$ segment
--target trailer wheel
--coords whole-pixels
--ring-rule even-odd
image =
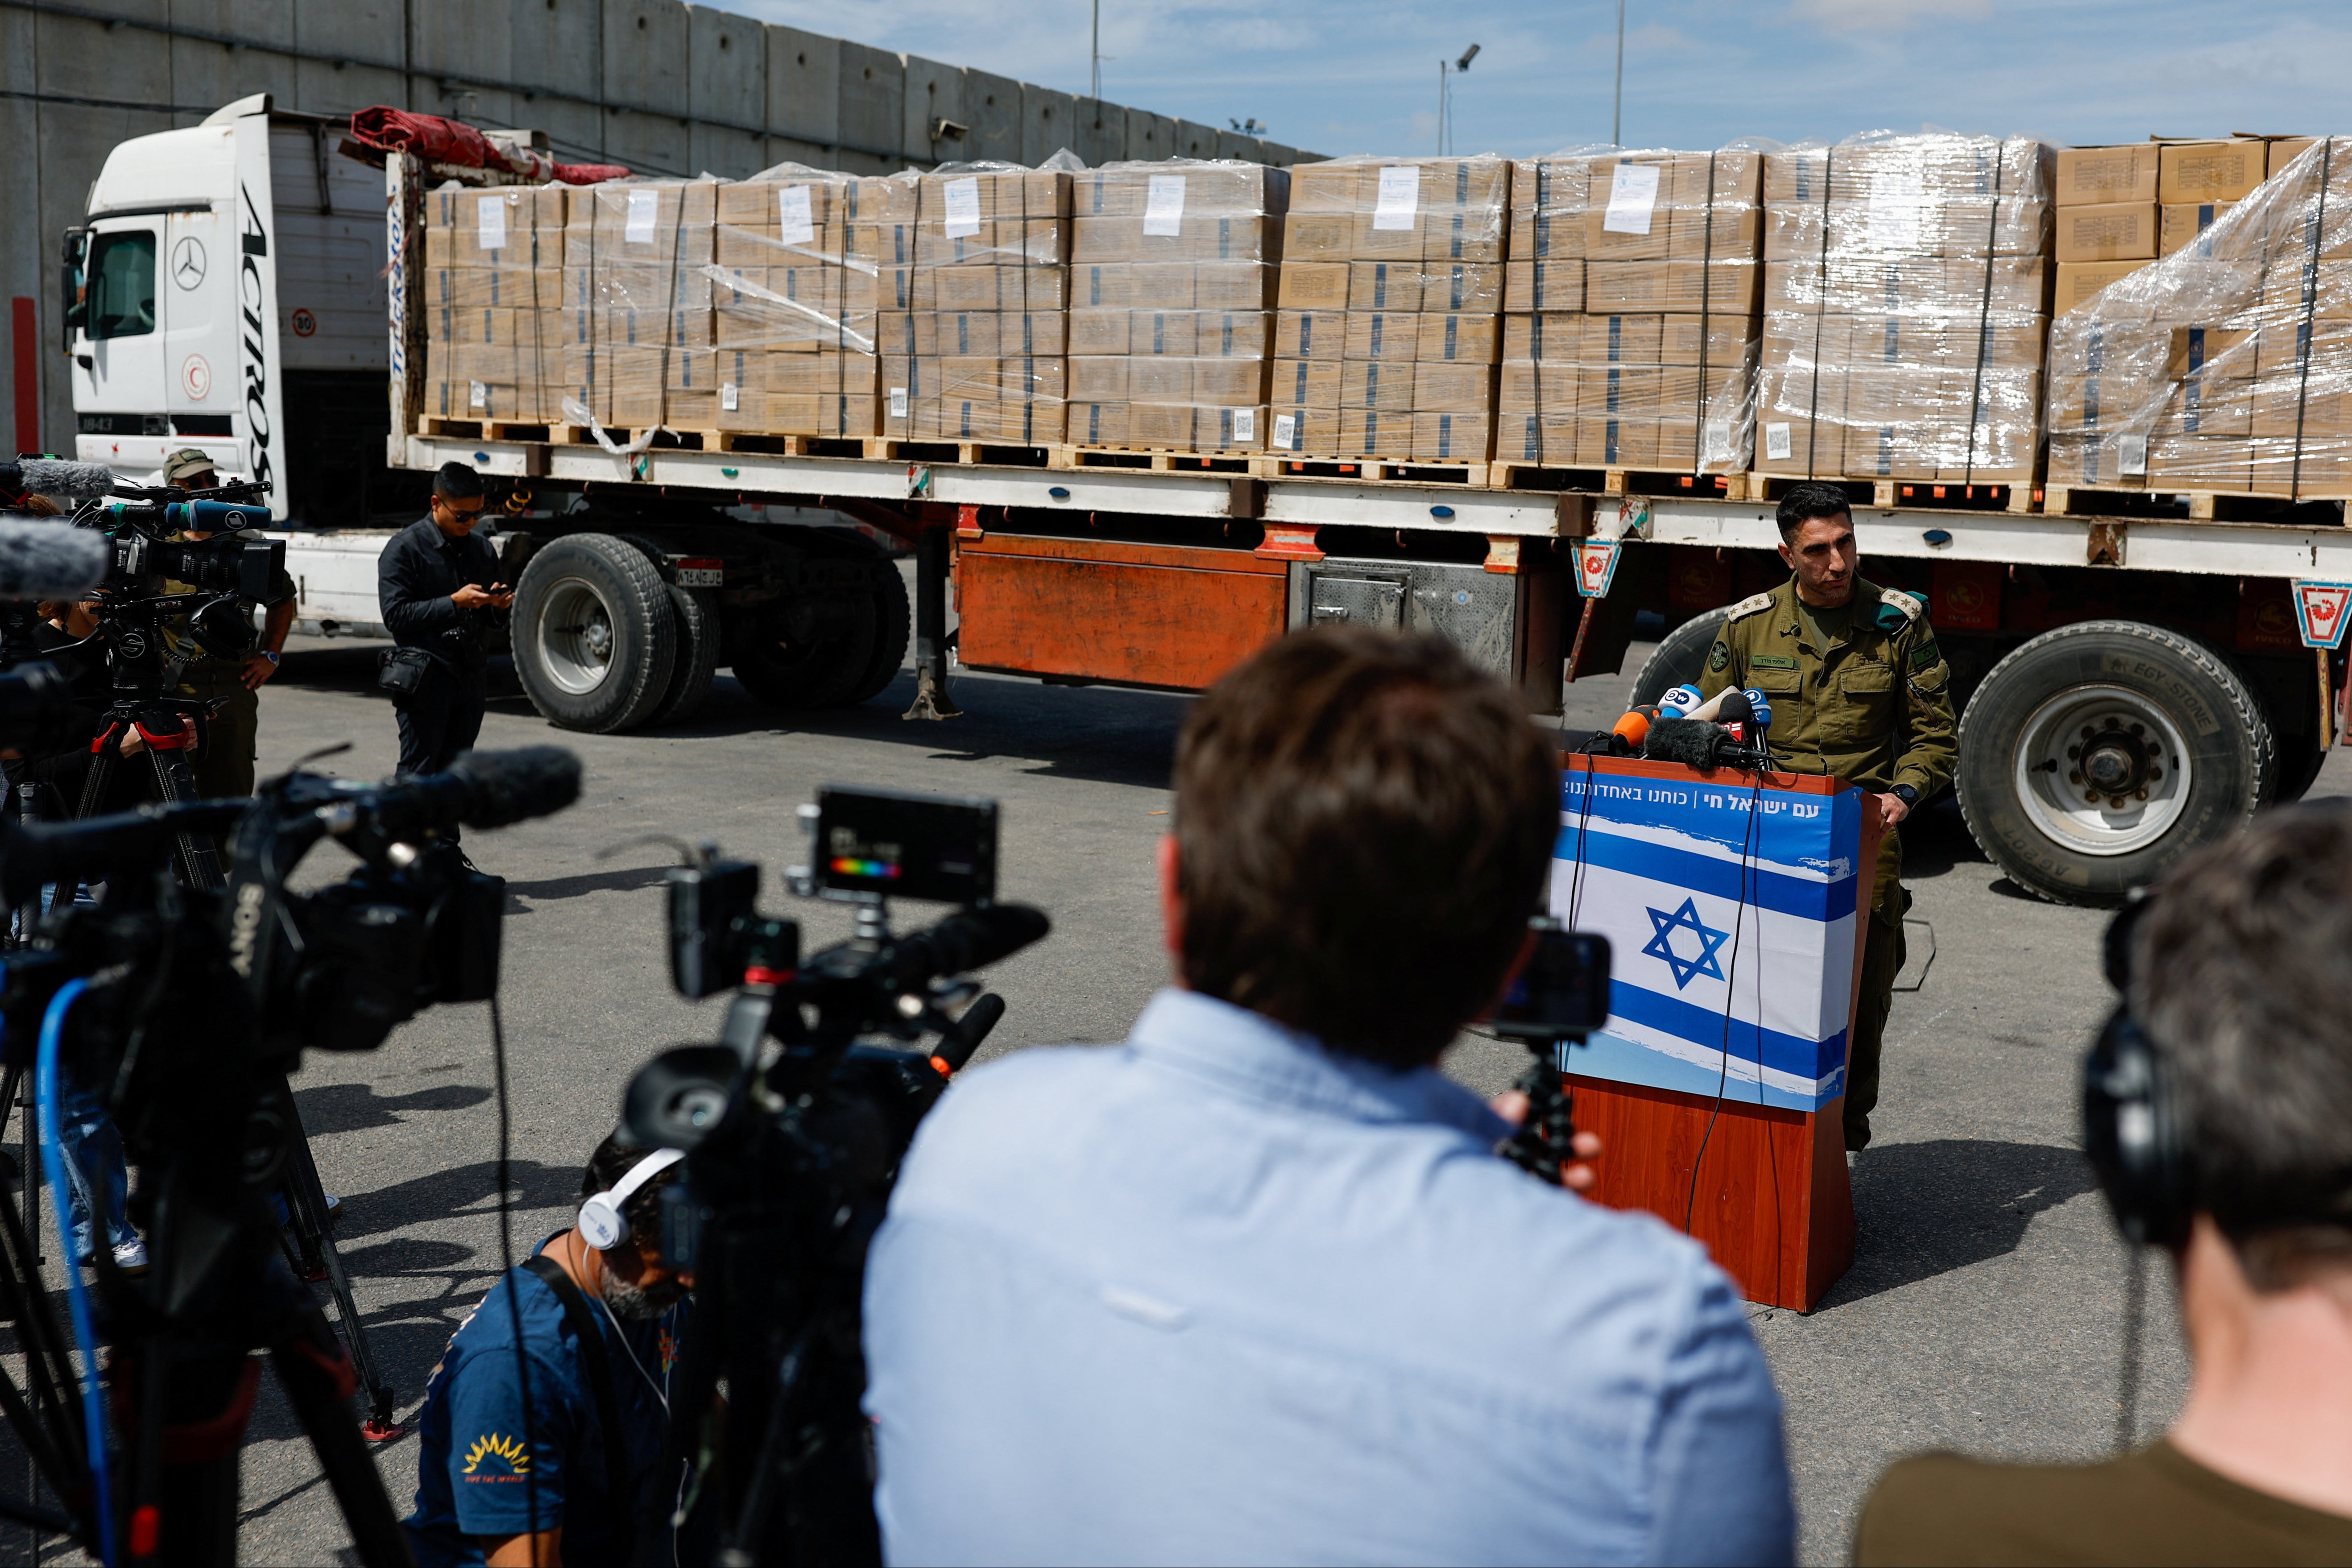
[[[713,592],[666,584],[675,623],[677,650],[665,696],[646,722],[653,726],[685,722],[700,709],[711,690],[719,656],[720,612]]]
[[[895,563],[884,560],[875,566],[872,599],[876,616],[876,632],[872,654],[865,670],[846,699],[849,703],[864,702],[884,690],[901,670],[910,637],[911,613],[905,582]]]
[[[1704,672],[1706,654],[1727,619],[1728,607],[1691,617],[1664,637],[1636,676],[1629,706],[1654,704],[1664,692],[1680,684],[1696,684]]]
[[[807,710],[843,702],[864,677],[873,656],[877,619],[874,599],[860,593],[825,603],[798,598],[729,626],[729,655],[736,679],[755,699],[771,707]]]
[[[648,559],[631,544],[608,535],[583,533],[553,540],[532,556],[518,584],[512,621],[515,666],[525,691],[539,712],[558,727],[592,732],[615,732],[643,723],[668,694],[678,639],[667,584]]]
[[[2017,883],[2051,901],[2110,906],[2156,879],[2193,850],[2244,824],[2259,805],[2274,752],[2273,731],[2253,692],[2225,661],[2193,639],[2155,626],[2126,621],[2093,621],[2064,626],[2025,642],[1996,665],[1975,693],[1961,721],[1957,793],[1965,817],[1980,847]]]

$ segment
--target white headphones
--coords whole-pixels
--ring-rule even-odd
[[[608,1252],[629,1240],[632,1229],[622,1209],[626,1201],[649,1181],[686,1156],[682,1150],[666,1148],[653,1152],[633,1166],[612,1190],[586,1197],[579,1208],[576,1224],[581,1236],[593,1247]]]

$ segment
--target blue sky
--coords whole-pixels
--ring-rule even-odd
[[[2034,133],[2074,145],[2175,135],[2347,131],[2343,84],[2352,80],[2352,5],[2346,0],[2271,0],[2242,5],[2142,0],[1626,0],[1624,143],[1703,148],[1742,136],[1831,140],[1874,128]],[[1435,152],[1436,62],[1477,41],[1483,51],[1454,89],[1454,146],[1522,156],[1609,138],[1616,0],[1103,0],[1104,98],[1208,124],[1255,115],[1278,141],[1328,153]],[[1089,75],[1087,0],[972,5],[962,0],[721,0],[730,10],[1083,93]]]

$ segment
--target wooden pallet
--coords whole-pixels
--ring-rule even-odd
[[[2030,484],[1971,485],[1948,481],[1826,475],[1809,481],[1801,477],[1752,472],[1748,475],[1748,500],[1776,501],[1794,485],[1810,482],[1830,483],[1844,488],[1856,504],[1889,510],[2001,511],[2022,514],[2034,511],[2041,487]]]
[[[1048,467],[1059,469],[1099,468],[1160,472],[1217,473],[1270,478],[1272,460],[1265,453],[1218,449],[1204,452],[1167,448],[1082,445],[1060,446],[1049,449]]]
[[[921,440],[900,437],[866,437],[862,440],[863,456],[870,460],[899,460],[937,465],[1050,468],[1051,445],[1010,443]]]
[[[2264,521],[2296,506],[2315,502],[2347,502],[2343,492],[2290,496],[2151,486],[2146,489],[2051,485],[2043,488],[2042,510],[2045,514],[2089,517],[2126,517],[2186,518],[2192,521]]]
[[[1503,489],[1559,490],[1689,497],[1742,501],[1750,499],[1749,474],[1695,475],[1685,471],[1610,468],[1589,468],[1568,464],[1498,460],[1489,465],[1490,486]]]
[[[1473,462],[1439,462],[1401,458],[1364,457],[1296,457],[1276,453],[1272,457],[1272,471],[1265,477],[1278,479],[1315,478],[1380,483],[1452,484],[1485,489],[1489,483],[1490,464],[1484,460]]]

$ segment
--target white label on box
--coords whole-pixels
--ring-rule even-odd
[[[1869,201],[1868,229],[1870,245],[1874,248],[1902,249],[1915,247],[1919,242],[1922,209],[1927,203],[1921,175],[1914,172],[1887,174],[1874,183]]]
[[[1620,162],[1613,172],[1602,227],[1604,232],[1646,236],[1651,233],[1661,170],[1655,164],[1635,164]]]
[[[2147,470],[2147,437],[2145,434],[2121,436],[2117,443],[2117,470],[2121,475],[2144,476]]]
[[[739,390],[736,384],[725,381],[720,387],[720,404],[722,410],[730,412],[739,411]]]
[[[478,247],[484,250],[502,249],[507,243],[505,201],[502,196],[481,196],[478,203]]]
[[[804,185],[784,187],[780,193],[780,223],[782,242],[788,245],[804,245],[815,243],[815,237],[809,188]]]
[[[1280,449],[1293,449],[1297,447],[1296,431],[1297,423],[1295,416],[1288,414],[1276,414],[1273,419],[1272,426],[1274,445]]]
[[[659,193],[652,188],[630,191],[625,231],[625,243],[646,244],[654,241],[658,218]]]
[[[1232,416],[1232,428],[1233,439],[1237,443],[1255,441],[1255,408],[1242,408],[1234,410]]]
[[[1790,460],[1792,455],[1792,426],[1788,423],[1767,423],[1764,427],[1767,459],[1780,461]]]
[[[1372,227],[1376,230],[1412,230],[1416,223],[1420,171],[1416,165],[1382,166],[1379,177],[1378,193]]]
[[[908,418],[908,402],[907,388],[901,386],[888,388],[888,405],[890,417],[899,419]]]
[[[1705,464],[1727,464],[1732,461],[1731,424],[1727,419],[1709,419],[1704,424],[1701,462]]]
[[[469,382],[469,406],[487,410],[488,403],[487,386],[484,383],[478,381]]]
[[[977,176],[968,176],[950,180],[945,184],[945,235],[950,238],[976,235],[980,232],[981,212]]]
[[[1181,232],[1186,190],[1186,179],[1182,174],[1166,175],[1154,174],[1149,180],[1143,231],[1145,236],[1178,237]]]

